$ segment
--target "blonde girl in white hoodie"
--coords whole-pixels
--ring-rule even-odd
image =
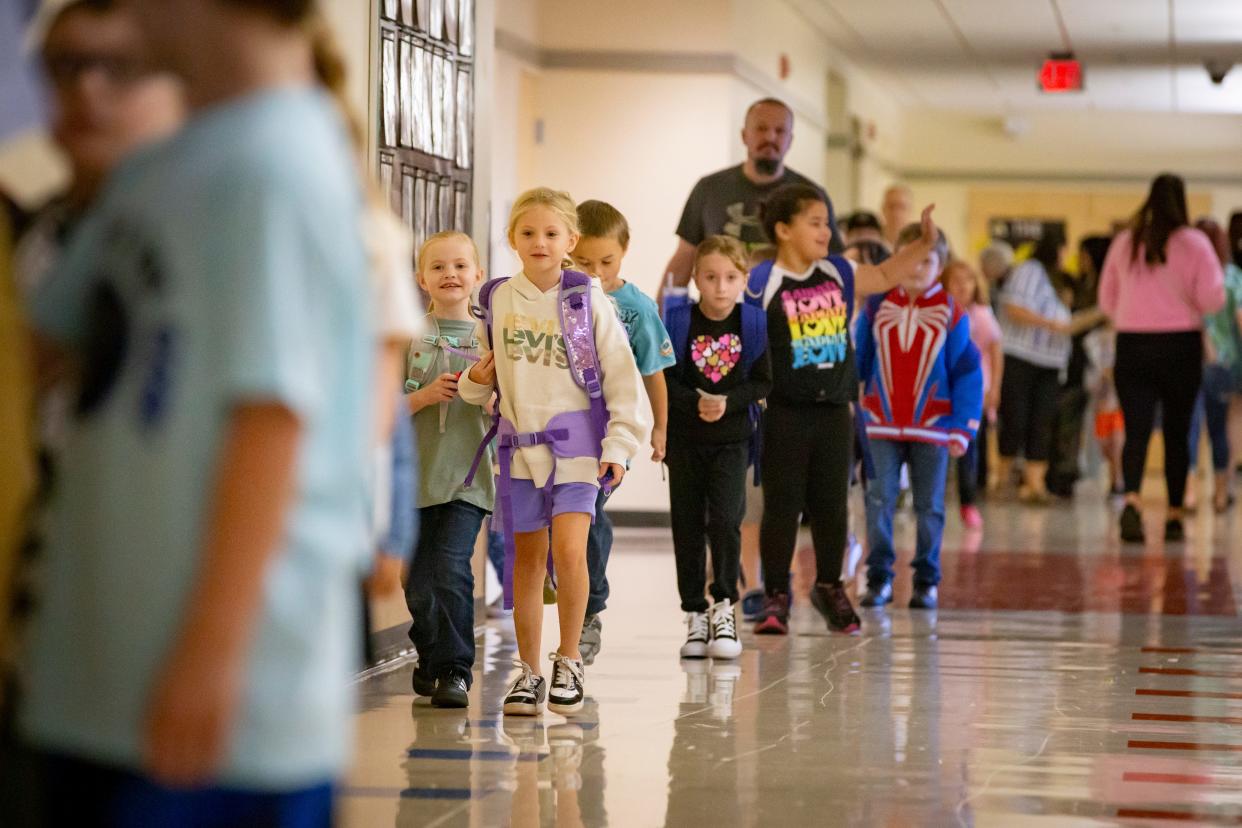
[[[621,482],[628,462],[645,442],[651,422],[642,400],[641,380],[623,327],[597,280],[587,280],[595,354],[599,363],[607,422],[600,442],[591,433],[591,399],[573,377],[562,327],[562,268],[579,238],[576,202],[566,193],[540,187],[520,195],[511,212],[507,237],[523,263],[523,271],[490,292],[490,340],[492,348],[458,385],[464,401],[483,406],[497,390],[500,396],[501,438],[512,437],[509,515],[497,510],[513,540],[513,604],[521,670],[505,699],[504,712],[511,715],[538,715],[545,699],[551,711],[567,715],[582,709],[585,677],[578,645],[589,591],[586,558],[587,536],[601,479],[613,488]],[[552,654],[551,688],[538,669],[543,614],[543,587],[551,527],[551,555],[558,580],[559,647]]]

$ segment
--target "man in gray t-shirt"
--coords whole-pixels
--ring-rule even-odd
[[[696,246],[710,235],[723,234],[738,238],[750,249],[768,243],[759,218],[760,205],[770,192],[785,184],[798,183],[810,185],[823,193],[833,234],[829,249],[835,253],[843,249],[837,230],[831,201],[820,186],[783,165],[792,141],[793,114],[787,105],[775,99],[767,98],[754,103],[748,110],[741,136],[747,148],[747,160],[742,164],[719,171],[699,180],[687,200],[677,230],[678,246],[666,269],[679,287],[688,284]]]

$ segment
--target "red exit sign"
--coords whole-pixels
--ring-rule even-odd
[[[1083,90],[1083,69],[1080,61],[1070,58],[1051,58],[1044,62],[1039,75],[1039,81],[1041,90],[1046,93],[1056,93],[1077,92]]]

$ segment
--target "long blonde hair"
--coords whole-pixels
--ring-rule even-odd
[[[570,235],[581,235],[580,226],[576,204],[568,192],[555,190],[547,187],[538,187],[526,191],[517,197],[511,209],[507,231],[507,238],[512,245],[517,224],[524,213],[535,207],[541,206],[550,209],[565,224]],[[562,269],[572,269],[574,265],[571,259],[565,258],[561,262]]]

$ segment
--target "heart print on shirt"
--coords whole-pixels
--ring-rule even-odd
[[[690,344],[691,360],[702,374],[713,383],[720,383],[740,362],[742,351],[742,341],[736,333],[727,333],[717,337],[703,335],[696,337]]]

